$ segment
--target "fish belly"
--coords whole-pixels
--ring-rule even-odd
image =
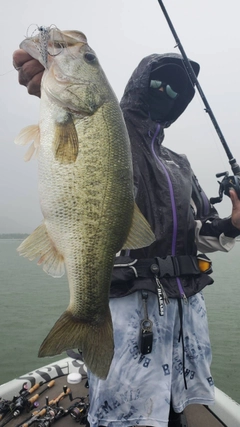
[[[130,151],[125,131],[118,123],[114,128],[114,119],[106,124],[107,110],[102,109],[81,123],[76,121],[79,144],[79,150],[76,162],[67,164],[56,161],[51,139],[54,135],[54,129],[46,125],[41,130],[41,146],[39,154],[39,185],[40,201],[47,233],[57,251],[64,259],[68,277],[70,292],[70,302],[67,309],[44,341],[40,349],[40,355],[53,355],[69,348],[77,347],[82,349],[88,367],[100,377],[106,377],[113,353],[113,341],[111,317],[108,303],[110,282],[115,253],[121,249],[130,229],[133,212],[133,193]],[[93,356],[96,351],[101,355],[96,362]],[[92,335],[91,343],[87,343],[86,336]],[[103,354],[105,360],[103,369],[101,361]],[[75,328],[72,323],[77,324],[78,332],[74,332]],[[65,337],[72,336],[70,340]]]

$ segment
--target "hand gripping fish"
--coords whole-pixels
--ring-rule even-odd
[[[88,45],[85,35],[77,31],[63,31],[53,28],[49,30],[48,45],[48,64],[43,76],[41,88],[40,125],[27,127],[21,131],[15,142],[21,145],[34,141],[27,155],[28,161],[36,149],[38,152],[39,190],[41,209],[44,217],[43,223],[18,247],[19,254],[32,260],[38,256],[38,264],[42,264],[44,271],[54,277],[62,277],[66,267],[70,291],[70,302],[66,310],[57,321],[40,347],[39,356],[52,356],[72,348],[81,348],[86,366],[100,378],[106,379],[114,352],[112,323],[109,305],[109,291],[115,254],[123,248],[137,248],[150,245],[155,239],[148,223],[134,203],[133,178],[130,143],[126,127],[117,99],[108,82],[95,53]],[[46,62],[41,54],[41,33],[25,40],[19,46],[46,66]]]

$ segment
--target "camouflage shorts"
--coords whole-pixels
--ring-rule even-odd
[[[89,420],[91,427],[114,425],[116,427],[139,425],[147,425],[159,427],[167,427],[169,410],[171,399],[173,407],[176,412],[181,412],[190,403],[209,404],[214,403],[214,386],[210,371],[211,353],[205,303],[201,292],[189,298],[187,304],[182,303],[183,312],[182,319],[183,323],[182,336],[179,341],[180,319],[178,301],[174,299],[166,306],[164,316],[159,316],[158,303],[156,295],[149,292],[147,305],[149,318],[153,323],[153,345],[151,354],[143,355],[139,352],[139,345],[140,323],[144,316],[143,302],[141,292],[136,292],[128,296],[110,300],[114,329],[115,353],[107,379],[100,380],[89,372],[90,400]],[[187,390],[184,381],[184,375],[186,380]]]

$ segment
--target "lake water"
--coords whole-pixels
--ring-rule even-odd
[[[37,355],[39,346],[57,319],[67,307],[69,299],[69,294],[66,276],[60,279],[54,279],[43,272],[42,268],[24,258],[20,257],[16,251],[21,241],[17,240],[6,240],[0,239],[0,378],[0,384],[66,356],[66,352],[57,357],[39,359]],[[240,403],[240,339],[239,335],[240,329],[240,242],[237,242],[233,250],[228,253],[217,253],[211,255],[214,271],[213,276],[215,283],[204,290],[208,313],[209,327],[213,353],[212,373],[216,386]]]

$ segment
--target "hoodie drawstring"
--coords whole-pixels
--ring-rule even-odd
[[[175,201],[173,187],[169,174],[165,166],[156,153],[155,148],[155,141],[161,130],[161,126],[160,123],[157,123],[157,126],[151,142],[151,147],[152,153],[155,159],[160,166],[163,170],[167,180],[169,189],[171,203],[172,211],[173,223],[172,246],[171,250],[174,257],[176,254],[176,250],[177,228],[178,225],[177,220],[177,214]],[[185,389],[187,389],[187,386],[185,372],[185,354],[183,334],[183,319],[182,300],[178,299],[179,314],[180,320],[179,343],[182,338],[182,355],[183,373]],[[182,299],[186,302],[187,300],[179,277],[176,278],[180,295]],[[150,131],[149,134],[150,136]]]

